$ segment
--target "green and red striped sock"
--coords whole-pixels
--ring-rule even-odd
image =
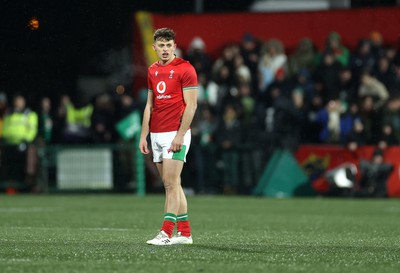
[[[189,237],[191,234],[190,226],[187,213],[183,213],[185,214],[179,214],[177,217],[177,230],[179,233],[180,231],[182,236]]]
[[[177,217],[175,214],[171,213],[165,213],[164,218],[163,226],[162,226],[161,230],[165,232],[170,237],[171,237],[174,229],[177,218]]]

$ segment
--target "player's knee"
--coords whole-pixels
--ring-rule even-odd
[[[163,180],[164,188],[169,191],[175,190],[179,188],[179,184],[177,180],[176,182],[176,179],[174,179],[167,177],[163,177]]]
[[[173,183],[164,183],[164,187],[166,191],[174,191],[178,189],[177,185]]]

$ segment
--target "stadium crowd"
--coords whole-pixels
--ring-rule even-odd
[[[324,48],[318,50],[310,38],[303,38],[293,52],[286,54],[284,45],[278,39],[260,40],[249,33],[244,34],[240,44],[227,45],[218,59],[214,61],[207,55],[206,46],[200,38],[195,38],[185,56],[194,65],[198,72],[200,86],[199,99],[199,112],[195,121],[193,133],[198,136],[199,150],[194,154],[202,159],[198,168],[205,170],[200,173],[210,176],[207,170],[213,170],[212,165],[221,166],[222,187],[224,192],[249,192],[260,176],[266,161],[275,148],[285,148],[294,152],[300,144],[308,143],[341,145],[353,151],[364,145],[372,145],[383,151],[387,146],[400,144],[400,53],[395,45],[384,45],[382,34],[372,31],[369,36],[360,39],[357,48],[351,50],[342,43],[340,35],[334,31],[327,35]],[[198,177],[200,185],[213,179]],[[221,161],[213,162],[220,155]]]
[[[198,191],[222,191],[226,193],[249,193],[259,177],[272,151],[278,147],[295,151],[299,145],[304,143],[333,144],[343,145],[352,150],[364,145],[375,145],[383,150],[388,146],[400,144],[400,50],[394,45],[385,45],[383,36],[377,32],[370,33],[369,37],[361,38],[356,49],[351,50],[343,44],[339,33],[332,32],[327,35],[324,48],[317,49],[310,38],[303,38],[292,52],[286,52],[284,44],[277,39],[261,40],[249,33],[244,33],[241,42],[226,45],[217,59],[211,58],[201,37],[195,37],[188,49],[180,49],[176,53],[192,63],[198,74],[199,88],[197,113],[192,125],[193,147],[189,157],[186,177],[196,178],[192,186]],[[23,149],[57,143],[67,144],[88,143],[114,143],[122,140],[115,129],[115,124],[135,110],[143,112],[145,88],[135,96],[112,92],[98,95],[91,101],[82,102],[66,95],[61,96],[59,101],[53,102],[48,98],[41,98],[39,107],[27,107],[23,94],[14,95],[11,103],[7,103],[7,96],[0,94],[0,135],[2,143]]]

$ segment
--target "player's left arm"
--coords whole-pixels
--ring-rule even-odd
[[[197,108],[197,86],[191,89],[187,89],[183,90],[183,98],[186,105],[185,109],[183,113],[181,123],[176,136],[173,141],[172,141],[170,150],[174,151],[174,152],[182,150],[182,146],[184,142],[184,137],[187,131],[188,130],[193,119]]]

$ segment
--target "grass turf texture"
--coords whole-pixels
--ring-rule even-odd
[[[400,272],[400,205],[398,200],[301,199],[275,199],[232,197],[189,197],[189,204],[194,244],[183,246],[149,246],[144,243],[155,235],[162,222],[163,196],[138,197],[126,195],[104,195],[28,196],[19,195],[15,196],[0,196],[0,273],[33,272],[108,272],[175,272],[283,272],[369,272],[373,273]]]

